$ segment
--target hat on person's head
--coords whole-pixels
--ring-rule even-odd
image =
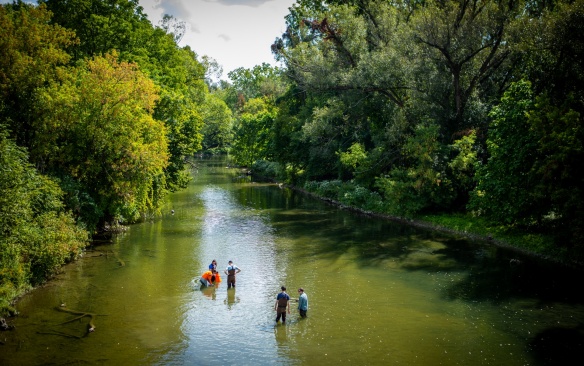
[[[281,289],[282,291],[286,291],[286,287],[284,286],[282,286]]]
[[[229,264],[233,263],[230,259],[228,262],[229,263],[231,263]]]

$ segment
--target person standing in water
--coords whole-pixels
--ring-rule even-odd
[[[217,263],[215,259],[213,259],[211,263],[208,268],[210,269],[208,270],[215,270],[216,272],[217,268]]]
[[[227,289],[230,289],[231,287],[235,288],[236,277],[235,275],[241,271],[236,265],[235,266],[231,260],[228,262],[228,266],[224,272],[228,277],[227,278]]]
[[[306,294],[303,289],[304,288],[299,288],[298,290],[299,296],[298,301],[297,299],[299,313],[302,318],[306,318],[307,317],[308,303],[308,299]]]
[[[274,308],[277,312],[276,323],[279,322],[280,318],[282,319],[282,323],[285,324],[286,318],[286,312],[290,313],[290,296],[286,292],[286,287],[282,285],[281,290],[282,290],[277,296]]]

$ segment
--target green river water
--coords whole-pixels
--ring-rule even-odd
[[[271,184],[254,182],[217,160],[201,160],[189,189],[170,195],[162,218],[132,226],[109,243],[93,247],[82,259],[65,267],[55,280],[23,297],[15,306],[19,312],[12,331],[0,332],[0,365],[336,365],[579,365],[584,359],[584,301],[580,273],[520,256],[513,252],[434,232],[429,232],[342,210],[300,193]],[[297,287],[304,287],[309,299],[308,319],[300,319],[294,303],[286,325],[275,323],[274,301],[281,285],[286,285],[292,298],[297,298]],[[214,258],[222,273],[230,259],[241,268],[235,290],[227,290],[225,274],[219,287],[201,290],[196,281]],[[95,332],[87,333],[89,318],[62,311],[62,308],[94,314]]]

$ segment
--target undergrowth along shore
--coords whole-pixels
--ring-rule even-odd
[[[584,263],[579,256],[572,253],[565,247],[558,247],[554,242],[554,238],[550,235],[530,233],[507,227],[490,224],[487,220],[466,214],[447,214],[419,215],[412,218],[400,217],[348,205],[339,201],[318,195],[318,194],[296,186],[279,183],[278,184],[321,200],[340,208],[363,214],[387,219],[402,224],[424,229],[438,231],[502,247],[527,255],[577,269],[584,270]]]

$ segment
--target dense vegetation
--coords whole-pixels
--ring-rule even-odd
[[[297,0],[286,19],[287,31],[272,44],[273,55],[284,64],[279,77],[261,73],[273,85],[284,79],[289,87],[281,95],[263,91],[265,83],[257,74],[246,78],[257,82],[255,89],[233,83],[239,89],[234,156],[242,164],[256,163],[253,169],[350,206],[410,219],[421,218],[444,225],[515,240],[518,232],[533,242],[531,248],[580,262],[584,259],[584,171],[578,167],[584,156],[582,114],[584,110],[583,77],[584,1],[435,0],[431,1],[345,0]]]
[[[224,101],[209,93],[207,79],[213,60],[200,58],[188,47],[177,46],[185,26],[168,15],[158,27],[151,24],[136,0],[74,0],[68,1],[40,0],[36,6],[19,1],[0,6],[0,170],[0,308],[6,308],[9,300],[31,286],[41,283],[57,271],[62,264],[80,254],[91,238],[113,224],[136,222],[157,214],[166,193],[186,186],[190,173],[184,168],[190,156],[203,148],[222,150],[230,137],[219,138],[231,125],[231,112]],[[204,126],[203,118],[213,122]]]
[[[17,1],[0,7],[0,307],[6,307],[11,298],[51,276],[62,264],[80,254],[90,238],[111,224],[136,222],[157,215],[166,194],[187,186],[189,158],[198,152],[229,153],[236,163],[349,206],[409,219],[419,218],[454,228],[510,240],[530,238],[530,249],[582,263],[584,256],[584,170],[578,165],[584,160],[583,93],[584,1],[446,0],[417,1],[399,0],[297,0],[286,19],[287,29],[271,47],[282,68],[263,64],[250,69],[240,68],[229,73],[230,82],[214,80],[221,67],[211,59],[199,56],[189,47],[178,47],[185,25],[168,15],[157,27],[151,24],[136,0],[39,0],[36,6]]]

